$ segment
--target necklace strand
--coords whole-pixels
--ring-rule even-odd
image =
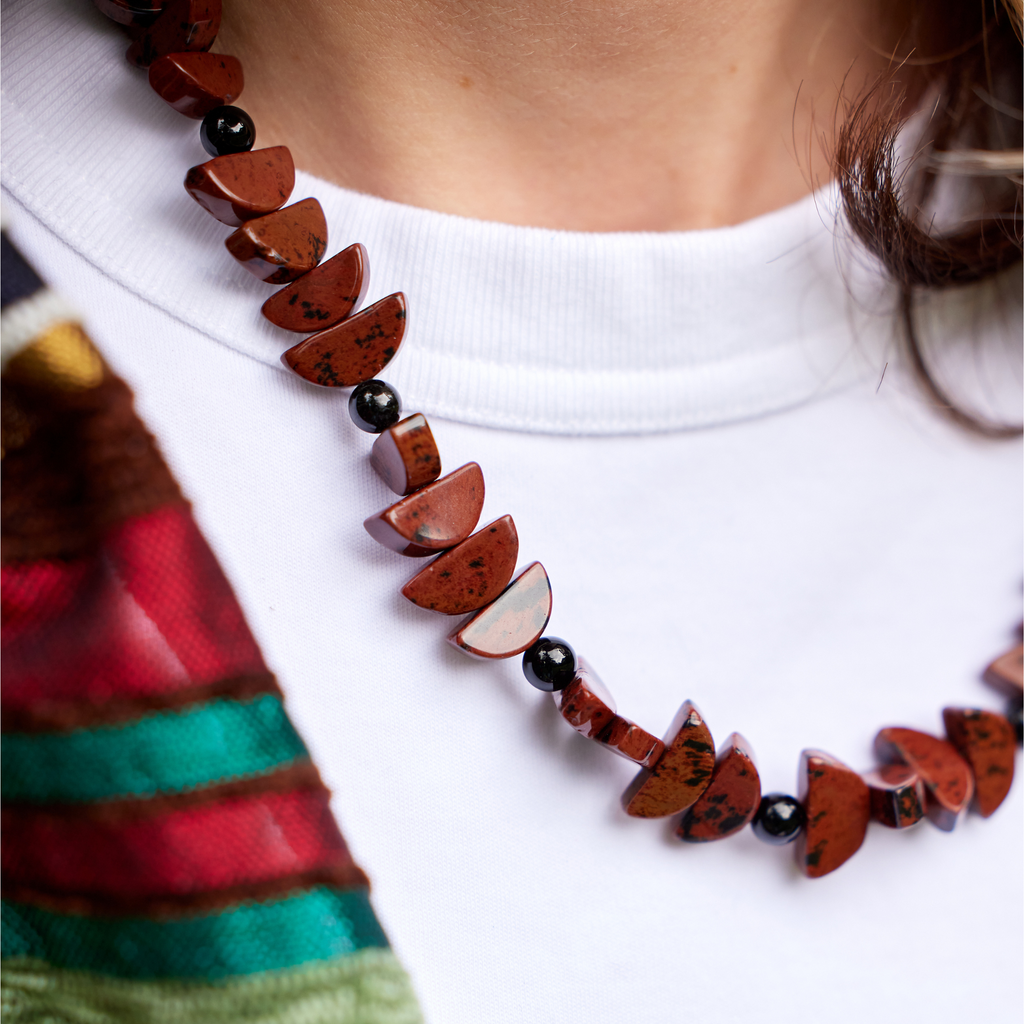
[[[541,562],[530,563],[514,577],[520,541],[511,515],[477,529],[485,494],[483,471],[472,462],[442,477],[440,453],[426,418],[418,412],[403,418],[398,391],[376,376],[396,357],[407,325],[405,295],[396,292],[359,311],[369,280],[367,252],[358,242],[322,263],[329,236],[323,210],[313,197],[286,206],[294,186],[294,163],[285,145],[254,151],[255,124],[234,102],[244,87],[243,69],[236,57],[209,52],[220,26],[221,0],[93,0],[100,10],[129,32],[128,62],[147,69],[152,89],[181,114],[201,121],[198,135],[211,160],[188,170],[184,189],[214,218],[235,229],[224,245],[245,268],[266,283],[285,285],[261,306],[264,317],[283,330],[311,334],[282,353],[282,363],[313,385],[352,388],[347,405],[355,426],[376,436],[370,456],[373,469],[401,499],[363,523],[370,536],[394,552],[411,557],[437,556],[402,588],[403,596],[420,607],[465,619],[448,633],[448,642],[473,658],[492,660],[523,655],[523,673],[532,685],[551,694],[562,718],[575,730],[640,768],[621,799],[626,813],[640,818],[679,816],[675,834],[685,842],[725,839],[750,824],[759,838],[774,845],[796,841],[797,864],[809,878],[833,872],[862,846],[871,819],[891,828],[906,828],[925,818],[949,832],[970,805],[986,818],[995,811],[1012,787],[1016,745],[1021,744],[1024,647],[1019,644],[989,664],[982,679],[1007,697],[1006,715],[978,708],[943,708],[946,739],[904,727],[881,728],[873,744],[880,766],[861,775],[822,750],[801,752],[797,798],[780,792],[763,795],[751,745],[735,731],[717,748],[698,707],[686,700],[661,740],[618,713],[613,699],[593,669],[563,639],[544,635],[553,607],[550,581]]]

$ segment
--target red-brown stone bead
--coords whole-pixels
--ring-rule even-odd
[[[262,306],[262,314],[272,323],[286,330],[297,332],[320,330],[333,326],[349,315],[363,301],[369,282],[368,259],[365,247],[359,243],[355,243],[271,296]]]
[[[597,675],[585,660],[580,657],[573,680],[565,689],[551,693],[555,704],[562,716],[574,730],[591,739],[610,725],[616,716],[616,705],[610,693]]]
[[[512,517],[507,515],[488,525],[436,559],[407,583],[402,589],[402,594],[413,603],[421,607],[450,615],[463,614],[480,608],[500,594],[511,578],[515,568],[519,546],[517,533]]]
[[[549,579],[541,563],[535,562],[526,567],[496,599],[453,630],[447,638],[448,642],[465,653],[481,659],[497,659],[511,657],[522,653],[540,638],[550,617],[552,597]]]
[[[327,245],[327,225],[321,206],[315,198],[308,198],[290,206],[245,222],[224,241],[230,253],[251,273],[260,279],[272,284],[290,281],[314,268],[322,257]]]
[[[975,782],[975,807],[984,818],[990,816],[1003,801],[1011,788],[1015,766],[1015,734],[1009,722],[1003,715],[978,709],[956,708],[945,708],[942,713],[948,739],[970,765]]]
[[[351,387],[375,378],[396,354],[404,336],[406,317],[404,293],[394,293],[332,327],[313,335],[289,349],[282,356],[282,363],[311,383],[326,387]]]
[[[879,731],[874,740],[875,753],[882,762],[901,762],[916,770],[927,788],[926,815],[933,824],[947,832],[953,829],[961,812],[968,806],[974,794],[974,781],[970,766],[950,743],[932,735],[902,727],[888,727]]]
[[[382,433],[375,441],[371,450],[371,465],[389,488],[396,493],[406,495],[437,478],[441,471],[441,459],[429,425],[422,414],[413,414]]]
[[[284,145],[220,156],[189,169],[184,182],[185,189],[194,200],[220,222],[237,228],[247,221],[276,211],[287,201],[294,186],[294,164],[289,150]]]
[[[101,0],[93,0],[94,4],[101,13],[111,20],[125,27],[142,26],[152,23],[164,5],[165,0]]]
[[[757,811],[761,796],[760,779],[749,744],[739,733],[732,733],[718,753],[710,783],[694,804],[688,809],[676,831],[677,837],[688,842],[706,842],[729,837],[747,825]]]
[[[169,0],[155,20],[148,26],[132,30],[133,40],[126,55],[129,62],[140,67],[149,67],[157,58],[175,53],[208,51],[212,45],[220,29],[221,15],[221,0]]]
[[[864,773],[863,777],[869,788],[871,815],[872,819],[892,828],[906,828],[922,819],[926,802],[926,793],[923,781],[915,770],[904,764],[887,764],[876,770]]]
[[[182,52],[160,57],[151,64],[149,70],[149,82],[154,91],[179,113],[194,119],[201,119],[211,110],[218,106],[230,104],[241,94],[244,82],[241,63],[234,56],[204,52]]]
[[[622,795],[622,804],[629,815],[640,817],[664,817],[680,812],[691,806],[708,787],[715,767],[715,749],[711,734],[699,711],[691,701],[685,701],[677,713],[664,737],[664,751],[650,770],[640,772]]]
[[[664,742],[630,720],[616,714],[612,723],[593,738],[611,751],[647,769],[657,761],[664,751]]]
[[[485,491],[482,471],[477,463],[469,463],[364,521],[364,527],[371,536],[384,546],[400,554],[416,557],[431,555],[455,546],[467,538],[476,526],[483,506]]]
[[[797,864],[808,877],[817,878],[836,870],[858,850],[864,841],[870,816],[870,796],[867,783],[852,769],[824,752],[810,749],[802,751],[799,773],[799,798],[806,814],[806,825],[797,839]]]
[[[1009,697],[1020,699],[1024,693],[1024,645],[1019,645],[993,661],[986,669],[983,677],[986,683]]]
[[[585,660],[581,659],[573,681],[561,691],[554,691],[552,696],[562,716],[574,730],[601,744],[611,751],[628,760],[644,766],[652,765],[663,754],[664,746],[662,741],[631,721],[616,713],[613,698]]]

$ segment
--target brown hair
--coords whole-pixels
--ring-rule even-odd
[[[930,371],[914,324],[915,294],[923,289],[949,288],[989,278],[1022,259],[1022,81],[1021,0],[909,0],[898,33],[901,39],[888,72],[845,110],[835,144],[834,165],[847,221],[855,236],[881,261],[901,291],[900,309],[909,361],[927,395],[957,423],[988,437],[1017,436],[1021,428],[994,423],[958,406]],[[937,185],[951,174],[962,184],[953,219],[937,210]]]

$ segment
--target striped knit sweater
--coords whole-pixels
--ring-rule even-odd
[[[284,708],[282,693],[265,663],[229,585],[155,444],[134,411],[131,391],[108,367],[79,324],[3,236],[2,759],[4,1020],[70,1022],[270,1022],[403,1024],[421,1019],[414,995],[370,906],[367,878],[354,862],[330,812],[328,792]]]

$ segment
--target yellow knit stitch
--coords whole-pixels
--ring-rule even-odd
[[[74,322],[64,321],[53,324],[36,337],[32,342],[10,359],[5,370],[5,377],[57,390],[71,391],[88,389],[97,386],[103,379],[104,365],[101,357],[80,325]]]

